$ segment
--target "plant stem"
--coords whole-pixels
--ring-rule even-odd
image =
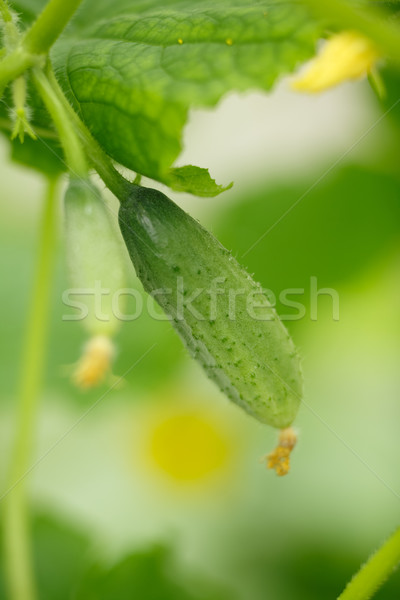
[[[84,150],[100,176],[111,191],[120,199],[126,197],[131,184],[115,169],[110,160],[85,126],[68,102],[55,77],[49,64],[45,72],[39,69],[33,70],[32,78],[56,126],[65,155],[67,164],[74,176],[87,178],[88,167]]]
[[[32,560],[29,539],[29,520],[26,493],[25,476],[30,463],[30,457],[37,404],[43,370],[48,326],[51,283],[51,277],[53,269],[55,238],[55,206],[56,180],[50,180],[47,189],[39,249],[31,300],[29,318],[22,359],[18,401],[16,435],[11,460],[8,488],[4,501],[4,539],[6,559],[6,574],[10,600],[32,600],[36,597]]]
[[[4,49],[6,56],[0,64],[0,94],[8,83],[17,77],[33,64],[38,63],[38,57],[31,56],[29,52],[19,46],[20,34],[12,13],[6,1],[0,0],[0,15],[3,20],[2,24]]]
[[[35,56],[30,54],[21,48],[17,48],[17,49],[5,57],[0,63],[0,94],[8,83],[22,74],[28,69],[35,65],[39,64],[43,61],[42,57]]]
[[[76,131],[80,137],[81,141],[85,148],[86,153],[100,177],[101,177],[106,185],[119,200],[127,196],[129,189],[133,184],[126,180],[115,168],[109,158],[76,113],[66,98],[58,82],[49,63],[46,72],[49,83],[61,104],[71,123],[70,126],[75,126]]]
[[[40,69],[34,69],[32,73],[32,79],[53,121],[58,133],[64,152],[66,161],[69,168],[74,176],[86,178],[89,170],[81,142],[76,132],[76,126],[71,120],[62,103],[50,84],[44,72]]]
[[[400,564],[400,528],[398,528],[370,558],[361,568],[360,570],[353,578],[339,597],[338,600],[369,600],[373,595],[386,580],[394,569]]]
[[[26,34],[22,43],[24,48],[29,52],[35,54],[46,54],[51,47],[60,35],[83,0],[50,0],[42,12],[38,17]]]
[[[9,7],[7,2],[4,0],[0,0],[0,14],[4,22],[11,22],[12,20],[12,15]]]
[[[0,63],[0,97],[7,84],[33,66],[44,66],[45,56],[64,29],[83,0],[50,0],[42,12],[21,40],[16,27],[13,21],[11,12],[5,0],[0,0],[0,14],[15,39],[12,45],[16,48],[6,56]]]
[[[6,1],[4,0],[0,0],[0,10],[1,16],[4,22],[3,27],[3,40],[6,52],[9,52],[17,47],[20,38],[20,34],[12,13]]]

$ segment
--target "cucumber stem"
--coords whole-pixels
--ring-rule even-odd
[[[369,600],[379,588],[383,584],[400,562],[400,526],[368,560],[348,584],[346,588],[338,598],[338,600]]]
[[[86,178],[88,174],[88,166],[81,142],[76,131],[76,125],[71,120],[58,96],[54,91],[45,73],[40,69],[34,69],[32,72],[32,79],[53,121],[58,133],[64,152],[67,165],[74,176],[79,177]]]
[[[62,32],[83,0],[50,0],[26,34],[23,39],[22,44],[26,51],[32,54],[46,54]]]
[[[115,168],[110,159],[95,139],[69,103],[55,76],[50,64],[47,65],[46,72],[48,82],[62,107],[66,116],[77,133],[93,166],[105,184],[118,199],[121,203],[123,198],[128,196],[129,189],[134,185],[124,178]]]
[[[29,467],[35,417],[43,371],[48,327],[51,284],[54,258],[55,234],[55,219],[56,211],[55,200],[57,185],[56,180],[51,179],[47,187],[39,249],[31,299],[29,317],[21,364],[20,387],[18,394],[18,407],[15,440],[11,455],[11,461],[7,490],[4,496],[4,539],[6,562],[6,574],[10,600],[34,600],[36,596],[32,558],[29,537],[29,517],[27,504],[25,475]]]

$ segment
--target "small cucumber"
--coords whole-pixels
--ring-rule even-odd
[[[125,267],[121,244],[118,238],[117,230],[113,227],[110,216],[99,191],[89,180],[72,178],[66,191],[64,201],[66,254],[71,286],[73,295],[80,294],[79,305],[86,308],[87,314],[82,314],[82,324],[90,336],[81,356],[73,369],[72,380],[76,386],[84,390],[98,385],[111,376],[111,364],[115,354],[115,350],[112,338],[119,328],[120,323],[113,309],[113,296],[126,286]]]
[[[193,357],[199,361],[209,376],[230,399],[260,421],[278,428],[288,427],[295,418],[302,394],[302,377],[299,357],[288,333],[260,287],[217,240],[216,238],[162,193],[156,190],[134,186],[130,194],[121,205],[119,215],[120,227],[132,261],[146,291],[154,297],[168,316]]]
[[[120,324],[114,313],[112,305],[113,295],[126,286],[125,269],[123,261],[122,248],[99,190],[87,179],[71,179],[64,197],[66,254],[71,287],[75,289],[77,294],[81,294],[82,303],[86,305],[88,314],[81,322],[91,336],[98,335],[112,336],[118,329]]]

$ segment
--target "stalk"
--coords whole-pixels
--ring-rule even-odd
[[[53,121],[58,133],[64,152],[67,165],[74,176],[86,178],[88,173],[88,166],[81,142],[76,132],[76,126],[71,120],[62,103],[50,84],[44,72],[40,69],[34,69],[32,73],[32,79]]]
[[[400,528],[398,528],[370,558],[353,578],[339,597],[338,600],[369,600],[387,579],[400,562]]]
[[[46,54],[58,38],[83,0],[50,0],[26,34],[22,42],[23,47],[30,53],[35,54]]]
[[[42,57],[35,56],[30,54],[20,47],[15,50],[0,61],[0,97],[7,84],[21,75],[30,68],[35,65],[41,65],[43,61]]]
[[[123,177],[115,168],[110,159],[92,135],[86,126],[81,120],[67,100],[55,76],[50,64],[46,68],[46,74],[48,82],[62,107],[66,116],[70,123],[70,127],[74,127],[76,132],[80,139],[81,143],[85,147],[86,154],[99,175],[106,185],[119,200],[127,195],[132,184]]]
[[[29,468],[35,420],[44,364],[48,328],[50,296],[54,257],[55,236],[55,206],[56,180],[50,180],[47,188],[38,256],[32,293],[28,323],[21,364],[20,387],[17,397],[17,419],[14,446],[12,450],[7,490],[4,496],[4,539],[6,562],[6,576],[10,600],[34,600],[36,596],[32,555],[30,542],[29,517],[25,476]]]

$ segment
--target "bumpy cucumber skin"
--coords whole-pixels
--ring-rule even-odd
[[[122,244],[118,237],[118,232],[111,223],[110,216],[99,191],[89,180],[71,179],[65,193],[64,202],[66,257],[71,287],[77,289],[92,289],[99,285],[109,293],[101,295],[101,310],[95,305],[96,301],[95,296],[90,294],[84,294],[76,299],[87,306],[88,314],[81,322],[90,335],[101,335],[112,336],[118,330],[120,323],[116,317],[112,305],[113,294],[126,287],[126,277]]]
[[[119,217],[120,227],[132,261],[146,291],[151,294],[160,288],[173,290],[167,294],[155,293],[154,297],[168,316],[193,357],[199,361],[209,376],[230,399],[260,421],[278,428],[288,427],[295,418],[302,394],[302,376],[299,357],[290,336],[264,294],[261,295],[261,288],[214,237],[197,222],[159,191],[136,186],[120,208]],[[215,278],[221,277],[226,279],[220,287],[236,290],[241,289],[246,292],[236,298],[236,320],[229,319],[229,293],[218,295],[218,309],[215,320],[198,320],[183,304],[183,320],[178,313],[177,276],[181,276],[183,283],[183,302],[198,288],[211,289]],[[210,315],[209,297],[202,294],[190,305],[203,315]],[[266,320],[254,320],[248,315],[246,301],[253,294],[257,295],[251,306],[262,304],[255,312]]]

